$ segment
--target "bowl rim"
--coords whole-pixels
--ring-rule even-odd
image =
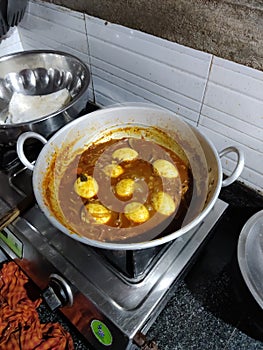
[[[84,83],[79,93],[75,97],[71,99],[69,103],[61,108],[54,112],[39,118],[33,120],[17,123],[11,123],[1,124],[1,127],[8,128],[18,127],[24,125],[29,125],[29,124],[41,122],[52,117],[64,112],[75,104],[84,94],[87,90],[89,86],[90,82],[90,70],[86,64],[76,56],[72,54],[67,52],[49,49],[47,50],[38,49],[36,50],[28,50],[20,51],[5,55],[0,58],[0,63],[9,59],[13,57],[36,54],[49,54],[68,57],[73,59],[77,61],[82,67],[85,73],[85,77],[83,80]]]

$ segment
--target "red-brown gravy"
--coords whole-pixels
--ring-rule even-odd
[[[62,177],[58,195],[60,207],[67,221],[67,226],[80,235],[94,240],[119,242],[128,241],[138,242],[152,239],[164,232],[167,227],[172,225],[173,232],[180,228],[188,208],[192,194],[192,176],[191,169],[171,150],[152,142],[134,138],[125,138],[120,140],[112,139],[103,143],[93,144],[70,163]],[[157,210],[153,200],[155,193],[165,192],[176,206],[171,215],[165,215]],[[74,187],[77,177],[82,185],[87,181],[87,176],[96,180],[97,186],[96,194],[88,199],[78,195]],[[180,176],[174,177],[166,177],[157,172],[153,165],[155,161],[159,159],[169,161],[177,170]],[[139,216],[139,220],[131,220],[125,211],[126,205],[132,202],[136,202],[142,204],[148,217]],[[126,160],[113,158],[113,152],[123,148],[127,148],[137,151],[136,159]],[[119,195],[116,189],[117,184],[124,179],[132,179],[133,187],[132,193],[126,193]],[[105,173],[105,167],[110,164],[119,165],[123,172],[116,177],[112,177]],[[101,212],[89,212],[88,208],[90,204],[101,204],[105,210]]]

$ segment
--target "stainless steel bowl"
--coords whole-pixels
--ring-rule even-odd
[[[88,88],[90,80],[90,75],[89,70],[83,62],[73,55],[63,52],[51,51],[34,50],[19,52],[0,58],[0,143],[7,143],[11,144],[16,142],[18,136],[23,132],[28,130],[39,132],[47,138],[60,128],[70,121],[78,117],[81,110],[85,107],[88,100]],[[6,121],[10,101],[14,92],[22,93],[26,95],[45,95],[65,88],[67,88],[71,97],[70,101],[65,105],[53,113],[34,120],[13,124]]]

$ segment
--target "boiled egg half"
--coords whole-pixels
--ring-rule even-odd
[[[168,193],[160,191],[161,192],[155,193],[154,193],[151,200],[153,206],[156,211],[166,216],[168,216],[172,214],[176,209],[176,205],[173,199]]]
[[[114,151],[112,155],[113,158],[118,160],[121,161],[131,161],[137,158],[138,154],[134,149],[127,147],[122,147],[124,148],[120,148]]]
[[[154,161],[153,165],[155,172],[159,175],[163,177],[170,178],[175,178],[179,176],[179,174],[177,168],[170,162],[164,159],[159,159],[155,161]]]
[[[88,223],[90,223],[90,221],[89,214],[95,221],[95,223],[100,224],[106,224],[111,218],[111,211],[106,208],[106,207],[99,203],[87,203],[81,213],[81,216],[82,220]]]
[[[128,197],[132,196],[133,192],[134,192],[135,182],[133,179],[121,179],[116,185],[115,189],[118,196],[123,197]]]
[[[76,193],[80,196],[84,198],[89,199],[95,196],[98,192],[99,187],[97,182],[93,177],[86,174],[81,174],[77,179],[74,184],[74,189]]]
[[[109,164],[105,166],[103,170],[106,175],[112,178],[116,178],[120,176],[124,171],[122,167],[120,165],[116,164]]]
[[[125,206],[124,211],[125,216],[131,221],[135,222],[136,223],[142,223],[146,222],[149,218],[150,217],[148,209],[141,203],[139,202],[132,202],[130,203],[129,203]]]

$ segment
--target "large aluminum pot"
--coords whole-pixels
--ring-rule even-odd
[[[244,157],[242,152],[234,147],[227,148],[218,154],[213,144],[196,128],[184,122],[172,113],[160,108],[133,105],[128,106],[102,109],[79,118],[68,124],[61,129],[47,142],[41,135],[33,133],[26,133],[20,136],[17,143],[17,152],[24,165],[33,171],[33,186],[36,199],[39,206],[51,223],[61,231],[74,239],[86,244],[106,249],[129,250],[143,249],[163,244],[179,237],[198,225],[210,211],[218,197],[222,186],[228,185],[237,179],[244,167]],[[143,135],[144,139],[166,147],[178,153],[178,144],[183,152],[181,157],[187,157],[192,171],[194,182],[194,188],[193,192],[198,199],[193,198],[189,206],[189,213],[186,217],[181,228],[159,238],[152,238],[148,233],[143,231],[141,241],[108,242],[87,238],[73,232],[67,228],[66,219],[60,211],[57,196],[60,184],[61,175],[75,156],[90,145],[111,138],[120,139],[127,136],[138,137]],[[45,144],[35,164],[29,163],[23,151],[23,145],[26,139],[34,137],[40,140]],[[220,157],[230,152],[235,152],[238,157],[237,165],[231,176],[222,181],[222,169]],[[52,186],[49,190],[53,209],[48,203],[45,185],[46,180],[46,174],[53,174],[51,182]],[[161,226],[154,229],[159,230]]]
[[[0,58],[0,142],[3,144],[15,144],[17,139],[20,134],[26,131],[31,131],[38,132],[47,138],[67,123],[78,117],[80,112],[85,108],[88,100],[88,88],[90,80],[90,75],[88,67],[78,58],[68,53],[50,50],[34,50],[19,52],[4,56]],[[14,92],[29,95],[44,95],[52,93],[65,88],[68,89],[71,98],[68,103],[53,113],[34,120],[17,123],[5,122],[8,113],[9,103]]]

